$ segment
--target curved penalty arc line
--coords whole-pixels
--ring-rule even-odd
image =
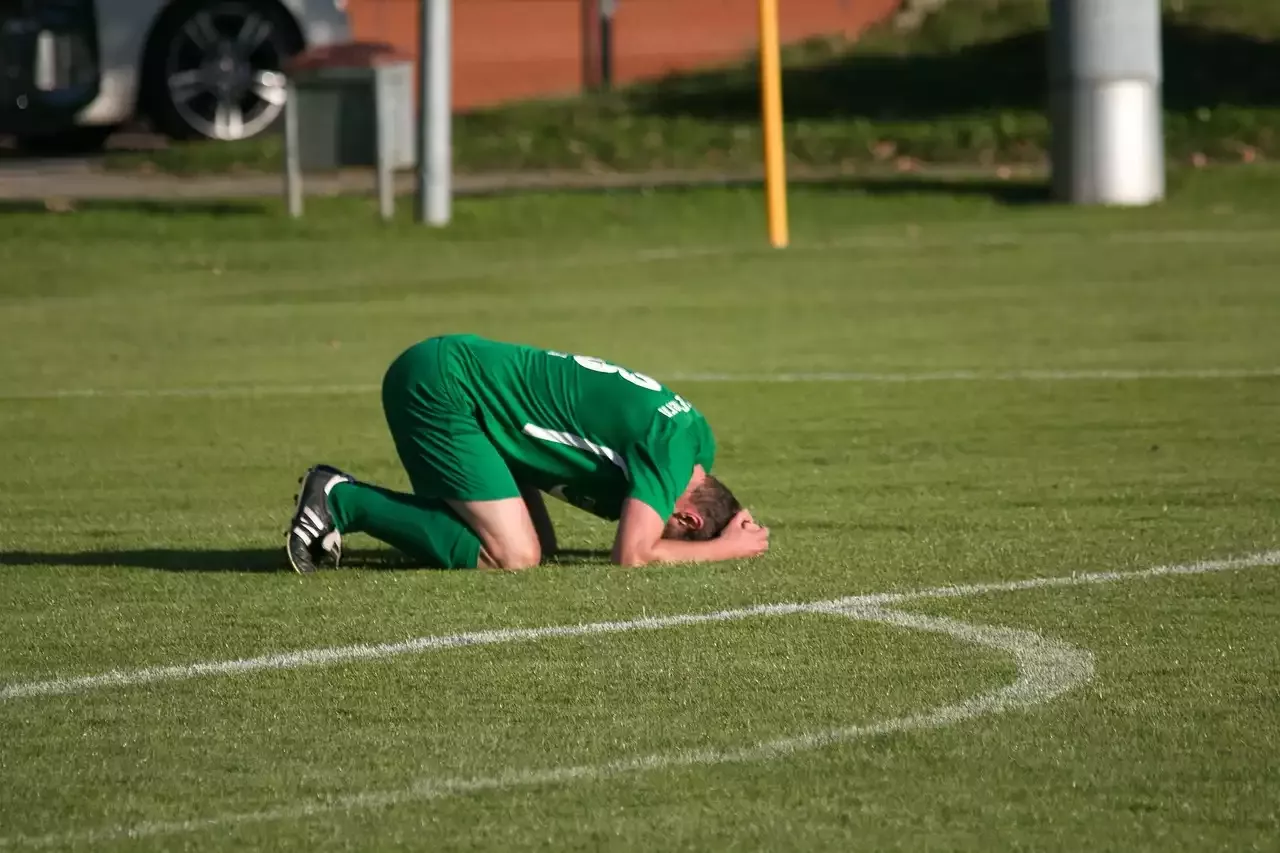
[[[193,833],[205,830],[306,818],[337,812],[362,811],[488,791],[604,780],[639,773],[704,766],[763,762],[821,748],[897,733],[940,728],[984,716],[1047,703],[1091,679],[1095,671],[1091,652],[1027,631],[1005,627],[980,625],[855,602],[846,606],[792,611],[829,614],[948,636],[956,640],[1011,655],[1018,673],[1012,684],[959,702],[882,721],[779,738],[736,750],[683,750],[622,759],[609,762],[512,771],[492,776],[426,779],[398,790],[353,793],[326,799],[284,804],[263,810],[222,814],[182,821],[151,822],[79,832],[0,838],[0,848],[38,848]]]

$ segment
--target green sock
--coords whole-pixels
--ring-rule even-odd
[[[344,482],[333,486],[328,495],[328,506],[340,534],[363,532],[434,568],[476,568],[481,542],[467,524],[443,500],[422,498],[359,482]]]

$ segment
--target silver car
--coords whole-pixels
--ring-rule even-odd
[[[283,109],[286,88],[282,69],[288,57],[303,49],[349,40],[346,0],[0,0],[0,133],[13,135],[29,149],[88,148],[100,145],[118,125],[142,118],[168,138],[234,140],[251,138],[271,126]]]

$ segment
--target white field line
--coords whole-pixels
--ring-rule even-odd
[[[954,704],[878,722],[781,738],[734,750],[684,750],[629,758],[593,765],[571,765],[533,770],[515,770],[492,776],[426,779],[399,790],[362,792],[276,806],[265,810],[221,814],[202,818],[112,826],[93,830],[0,838],[0,848],[61,846],[180,834],[284,820],[296,820],[329,813],[368,810],[479,792],[604,779],[654,770],[771,760],[812,749],[895,733],[938,728],[991,714],[1043,704],[1088,681],[1094,674],[1092,653],[1031,632],[999,626],[974,625],[946,618],[887,609],[884,605],[936,598],[1112,582],[1280,565],[1280,550],[1238,558],[1163,566],[1137,571],[1111,571],[850,597],[806,604],[777,604],[710,613],[554,628],[489,632],[441,637],[433,648],[457,647],[464,638],[484,638],[485,642],[510,641],[662,627],[753,616],[809,612],[830,614],[952,636],[956,640],[1005,652],[1014,658],[1018,674],[1013,684]]]
[[[1012,684],[961,702],[878,722],[781,738],[734,750],[683,750],[624,759],[593,765],[570,765],[538,770],[520,770],[487,777],[426,779],[399,790],[354,793],[315,801],[287,804],[252,812],[227,813],[184,821],[151,822],[86,831],[0,839],[0,847],[48,847],[180,834],[275,821],[301,819],[325,813],[367,810],[478,792],[586,781],[598,781],[628,774],[676,768],[765,761],[831,745],[901,732],[938,728],[982,716],[1042,704],[1088,681],[1095,672],[1091,653],[1027,631],[967,624],[944,618],[886,610],[871,604],[821,611],[949,636],[962,642],[992,648],[1012,655],[1019,675]]]
[[[658,246],[616,249],[611,251],[564,255],[553,258],[521,257],[423,271],[414,279],[423,284],[460,281],[570,269],[584,269],[740,257],[782,258],[799,253],[866,251],[914,251],[931,248],[998,247],[1027,247],[1050,244],[1064,245],[1108,243],[1126,245],[1196,244],[1201,245],[1280,245],[1280,229],[1220,229],[1136,230],[1101,232],[1057,230],[1008,232],[948,233],[949,224],[923,224],[903,223],[899,233],[854,233],[836,237],[793,243],[783,255],[761,243]],[[87,294],[79,299],[120,301],[134,296]],[[499,241],[491,245],[491,255],[500,256],[508,253],[508,247]],[[136,295],[149,302],[167,297],[163,292]],[[207,259],[211,269],[221,264],[213,258]],[[235,289],[221,291],[235,295]]]
[[[1280,231],[1273,229],[1222,229],[1138,230],[1101,233],[1062,230],[1052,231],[995,232],[950,234],[945,231],[949,226],[903,224],[901,233],[850,234],[829,239],[793,243],[788,251],[814,253],[865,250],[911,251],[927,248],[1006,247],[1107,242],[1124,245],[1196,244],[1201,245],[1280,245]],[[786,257],[765,245],[708,245],[658,247],[609,254],[571,256],[538,265],[545,268],[605,266],[755,255],[773,258]],[[528,269],[517,262],[502,262],[504,271],[511,268]],[[493,267],[476,269],[473,275],[488,275]]]
[[[83,692],[98,689],[213,676],[230,676],[262,671],[340,664],[462,647],[666,628],[767,616],[781,616],[807,612],[828,612],[852,607],[894,605],[921,599],[943,598],[1063,586],[1104,583],[1174,574],[1201,573],[1280,565],[1280,550],[1238,558],[1152,568],[1127,572],[1104,572],[930,589],[903,593],[881,593],[806,603],[778,603],[712,612],[571,625],[516,629],[502,629],[421,637],[393,643],[319,648],[247,658],[112,671],[100,674],[12,684],[0,688],[0,701]]]
[[[1140,570],[1095,572],[969,585],[937,587],[903,593],[882,593],[857,596],[811,605],[816,608],[825,605],[835,608],[857,607],[863,605],[881,606],[925,599],[937,599],[1070,586],[1102,584],[1131,580],[1149,579],[1169,575],[1199,574],[1264,567],[1280,567],[1280,549],[1233,558],[1158,566]]]
[[[783,383],[821,382],[884,384],[930,382],[1058,382],[1081,381],[1131,381],[1173,379],[1232,379],[1280,377],[1280,367],[1255,368],[1124,369],[1120,368],[1086,369],[1041,369],[982,371],[969,370],[910,372],[785,372],[761,374],[701,373],[674,374],[671,381]]]
[[[830,239],[794,243],[786,254],[862,251],[913,252],[928,248],[999,247],[1011,248],[1050,244],[1109,243],[1127,245],[1197,244],[1202,245],[1280,245],[1280,230],[1236,230],[1190,229],[1166,231],[1142,230],[1108,233],[1092,233],[1075,231],[997,232],[953,235],[935,232],[935,226],[904,225],[902,234],[854,234]],[[559,270],[600,268],[735,257],[785,258],[766,246],[728,245],[654,247],[622,250],[604,254],[574,255],[551,260],[524,258],[421,273],[414,280],[423,285],[555,272]],[[184,299],[185,295],[162,291],[125,294],[99,293],[56,297],[60,305],[72,299],[78,304],[99,302],[117,307],[132,300],[153,303],[161,300]],[[245,291],[226,287],[219,292],[225,296],[243,295]],[[41,302],[49,296],[18,297],[17,302]],[[332,290],[333,286],[310,283],[307,291]],[[0,394],[0,399],[21,399],[21,395]],[[501,253],[504,247],[498,244],[493,251]],[[221,264],[210,260],[210,270]]]
[[[1280,365],[1276,367],[1155,369],[1131,368],[922,371],[918,372],[875,372],[853,371],[749,373],[674,373],[663,377],[666,383],[725,383],[732,382],[766,384],[825,383],[901,384],[945,382],[1056,382],[1173,380],[1226,380],[1280,377]],[[57,389],[45,391],[2,391],[1,401],[140,398],[246,398],[288,396],[332,396],[375,393],[381,388],[376,383],[319,385],[281,385],[259,384],[177,388],[105,388]]]

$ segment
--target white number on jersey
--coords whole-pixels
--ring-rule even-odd
[[[625,369],[594,357],[579,355],[573,355],[573,360],[582,367],[599,373],[616,373],[629,382],[643,388],[654,391],[661,391],[662,387],[659,382],[643,374]],[[554,351],[548,351],[549,355],[556,357],[568,357],[567,354]]]

